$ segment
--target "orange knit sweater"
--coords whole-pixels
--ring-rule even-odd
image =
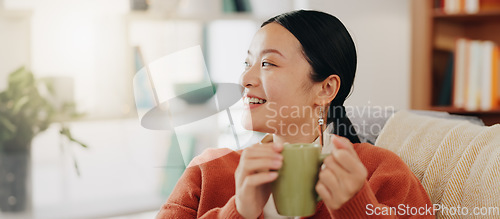
[[[380,215],[390,218],[416,216],[433,218],[432,205],[426,192],[418,180],[402,160],[396,155],[388,150],[377,147],[367,143],[354,144],[355,150],[368,171],[368,176],[364,186],[354,197],[337,210],[331,212],[322,201],[317,204],[316,214],[307,218],[365,218],[374,215]],[[234,173],[240,160],[241,151],[233,151],[229,149],[210,149],[194,159],[177,183],[174,189],[158,214],[156,218],[242,218],[236,210],[235,201],[235,190]],[[262,213],[259,218],[264,218]]]

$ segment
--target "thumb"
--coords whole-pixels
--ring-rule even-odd
[[[351,142],[346,138],[336,135],[332,135],[332,142],[335,148],[338,149],[343,149],[347,150],[352,153],[356,154],[356,153]]]

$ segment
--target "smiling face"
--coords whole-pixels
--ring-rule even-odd
[[[243,119],[243,125],[245,129],[281,135],[304,135],[304,132],[312,132],[315,117],[317,121],[316,111],[317,101],[316,94],[321,90],[321,83],[314,83],[309,76],[312,70],[310,65],[303,54],[300,42],[287,29],[276,23],[270,23],[261,28],[255,35],[248,51],[248,55],[245,62],[246,67],[240,79],[241,85],[245,87],[245,93],[244,102],[247,107]]]

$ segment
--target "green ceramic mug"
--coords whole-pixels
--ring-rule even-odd
[[[324,158],[330,154],[321,154],[321,146],[316,144],[302,143],[296,143],[294,144],[285,144],[282,152],[283,158],[283,162],[282,166],[278,171],[278,178],[272,184],[272,191],[273,197],[277,211],[280,215],[287,216],[309,216],[314,214],[316,209],[316,205],[319,199],[318,195],[314,189],[318,180],[318,173]]]

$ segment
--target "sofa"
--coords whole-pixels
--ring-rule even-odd
[[[428,194],[435,208],[437,218],[460,218],[465,217],[500,218],[500,124],[485,127],[480,119],[473,117],[453,115],[444,112],[422,111],[394,111],[382,114],[374,112],[366,113],[362,116],[350,115],[350,119],[355,127],[362,142],[369,142],[392,151],[398,155],[406,163],[421,182]],[[375,132],[373,127],[383,127],[379,132]]]

